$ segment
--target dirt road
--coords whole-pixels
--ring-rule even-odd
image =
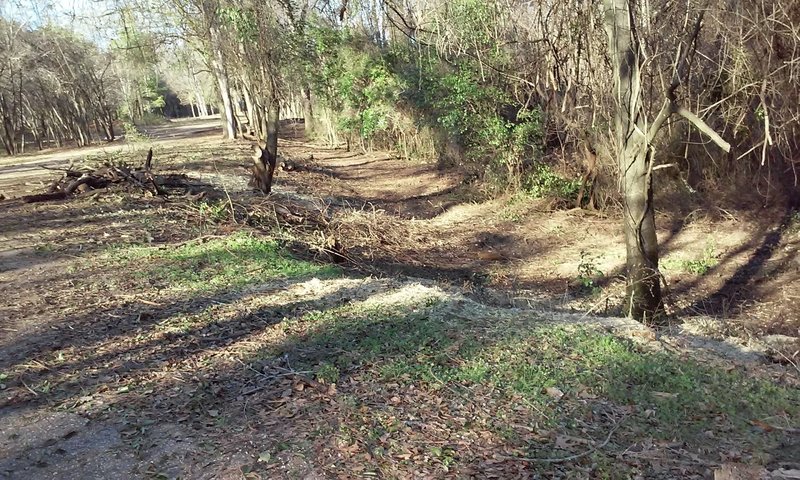
[[[129,142],[123,136],[112,143],[97,143],[92,146],[78,149],[72,148],[47,149],[40,152],[36,151],[13,157],[0,157],[0,193],[8,197],[24,194],[37,190],[58,174],[47,169],[65,168],[71,163],[94,157],[102,157],[118,152],[145,149],[153,145],[161,145],[178,141],[217,135],[221,133],[218,117],[203,117],[205,118],[185,119],[171,121],[163,125],[144,127],[144,135],[148,138],[135,142]]]

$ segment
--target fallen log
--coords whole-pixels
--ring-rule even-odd
[[[47,193],[41,194],[37,194],[29,195],[21,197],[22,203],[31,203],[49,201],[66,199],[68,196],[68,194],[62,191],[60,192]]]

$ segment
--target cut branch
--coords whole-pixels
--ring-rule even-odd
[[[675,110],[676,113],[684,118],[694,125],[700,132],[706,135],[717,145],[726,152],[730,152],[731,147],[729,143],[723,139],[723,138],[698,116],[684,107],[677,107]]]

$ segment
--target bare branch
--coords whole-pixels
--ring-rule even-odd
[[[684,118],[694,125],[698,130],[708,136],[717,145],[726,152],[730,152],[731,147],[729,143],[725,140],[705,122],[699,117],[684,107],[677,107],[674,113],[676,113]]]

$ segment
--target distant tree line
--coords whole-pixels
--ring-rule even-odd
[[[110,141],[115,137],[114,125],[119,101],[118,86],[110,55],[101,51],[94,45],[63,29],[51,26],[32,29],[12,21],[0,19],[0,117],[2,124],[0,138],[7,153],[11,155],[23,152],[27,142],[33,142],[41,148],[45,144],[61,145],[72,140],[80,146],[89,144],[93,137],[92,130]]]

